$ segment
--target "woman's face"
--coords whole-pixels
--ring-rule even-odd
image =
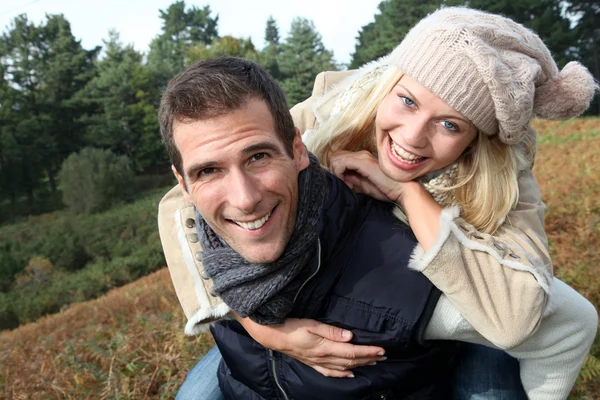
[[[422,85],[405,74],[378,107],[375,124],[379,163],[384,173],[396,181],[407,182],[454,163],[476,137],[477,131],[472,123]]]

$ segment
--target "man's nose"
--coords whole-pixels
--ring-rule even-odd
[[[262,199],[259,186],[248,174],[243,171],[235,171],[230,174],[230,179],[228,183],[228,198],[230,205],[242,211],[247,214],[253,213]]]

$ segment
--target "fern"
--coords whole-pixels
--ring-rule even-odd
[[[582,382],[587,382],[591,381],[600,377],[600,359],[590,354],[586,359],[580,373],[580,378],[584,381]]]

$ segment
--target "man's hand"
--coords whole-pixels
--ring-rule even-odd
[[[379,361],[385,360],[383,348],[375,346],[357,345],[347,343],[352,337],[352,333],[347,330],[308,319],[287,319],[285,323],[281,325],[262,326],[252,321],[248,318],[242,318],[235,316],[253,338],[264,346],[273,350],[284,353],[291,357],[296,359],[313,368],[325,376],[332,377],[354,377],[351,369],[359,366],[372,365]]]

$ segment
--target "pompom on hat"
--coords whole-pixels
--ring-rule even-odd
[[[437,11],[422,20],[408,33],[403,41],[387,56],[381,59],[380,63],[395,66],[422,84],[475,124],[476,128],[489,135],[498,135],[502,141],[508,144],[518,143],[528,132],[531,119],[536,116],[546,119],[566,119],[580,115],[588,108],[598,86],[593,77],[586,68],[577,62],[570,62],[560,72],[548,49],[536,33],[505,17],[463,7],[449,7]]]

